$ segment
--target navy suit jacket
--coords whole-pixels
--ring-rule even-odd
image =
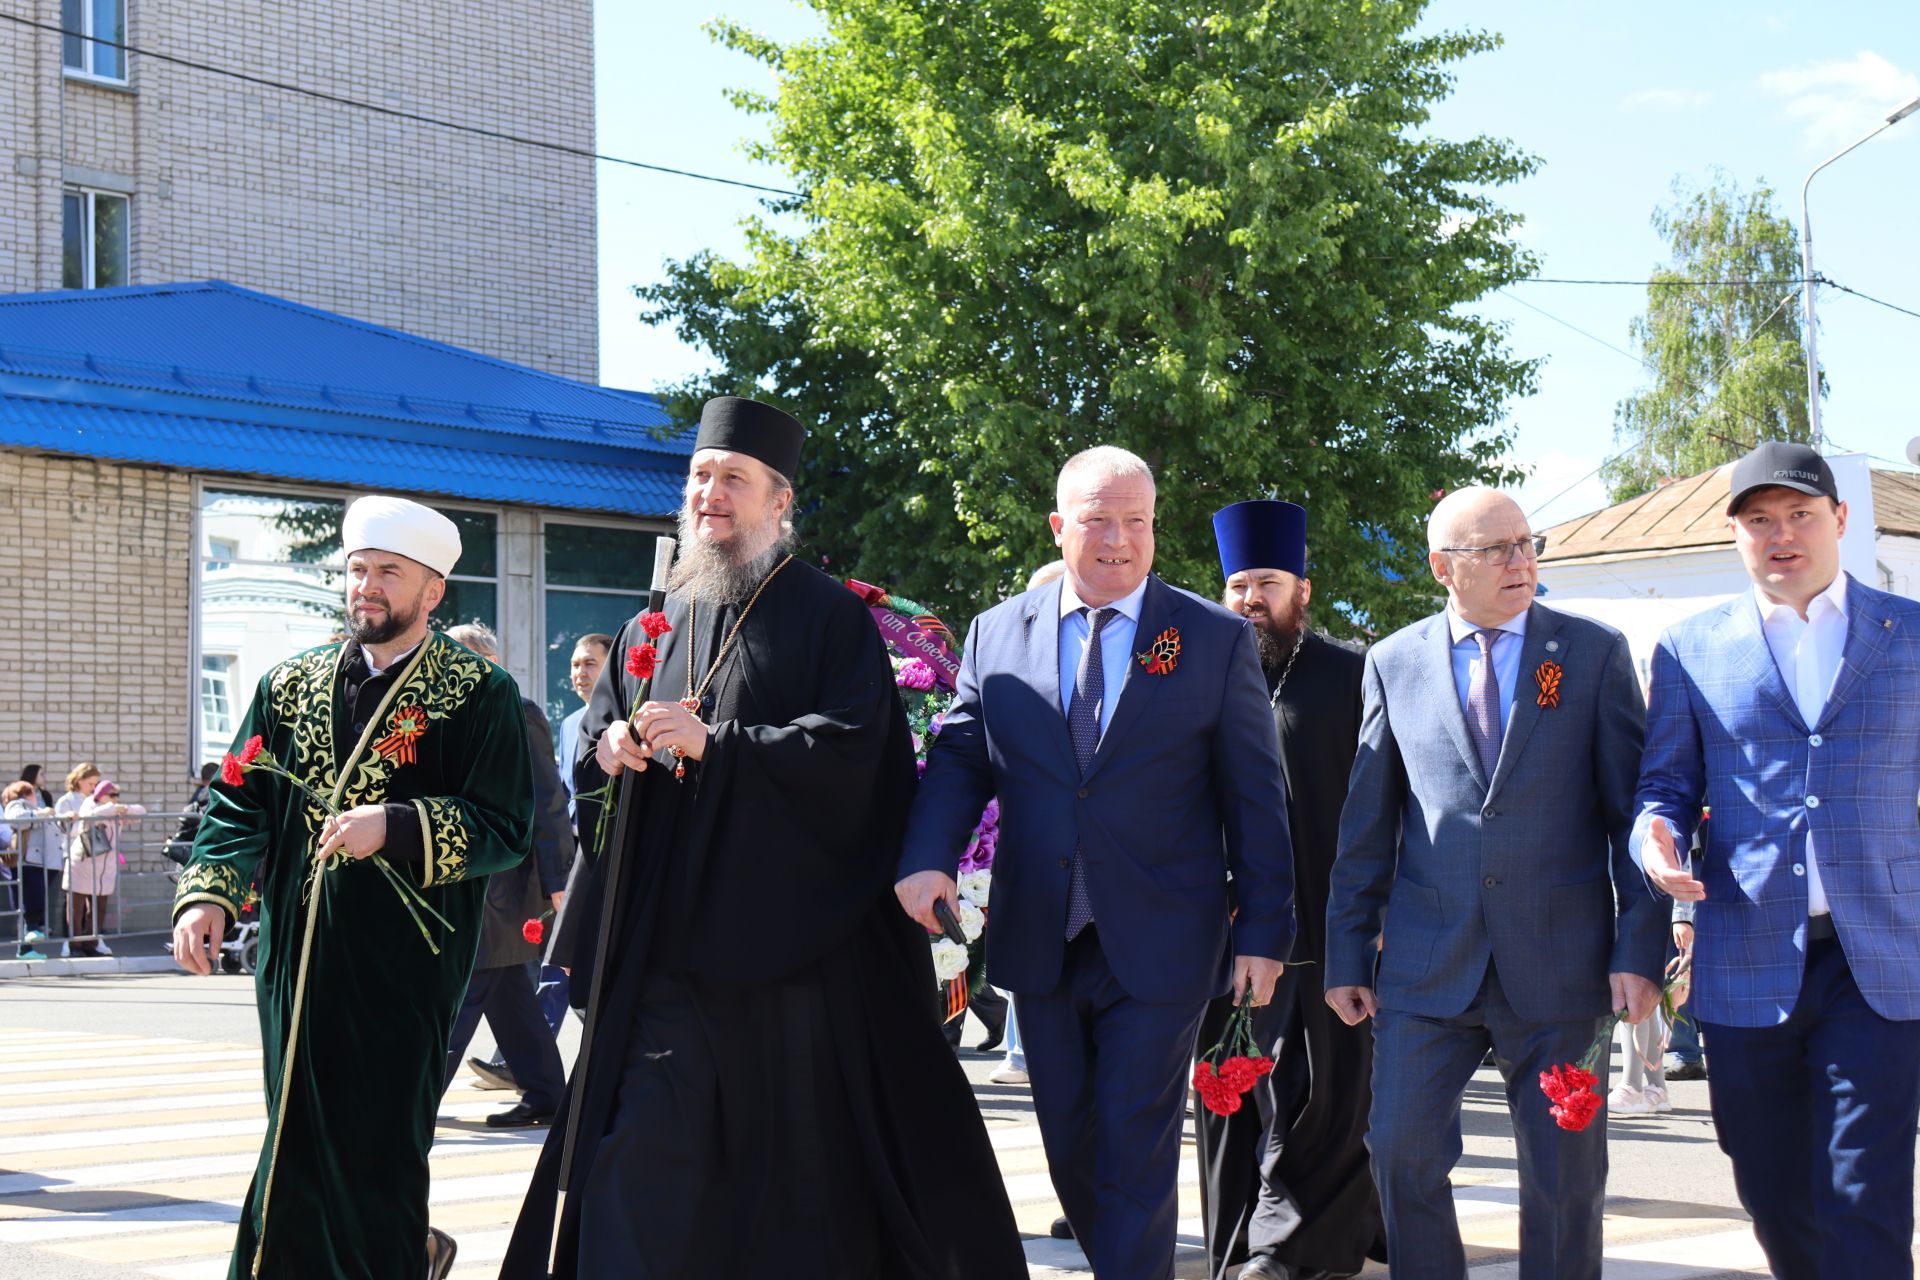
[[[1062,975],[1070,861],[1079,845],[1101,944],[1117,981],[1134,1000],[1163,1003],[1206,1000],[1227,990],[1230,953],[1285,959],[1294,933],[1292,861],[1276,733],[1251,627],[1242,617],[1149,576],[1137,629],[1136,650],[1173,627],[1182,647],[1173,672],[1154,676],[1137,660],[1104,675],[1109,697],[1118,696],[1096,754],[1084,774],[1077,766],[1059,686],[1060,583],[1056,582],[1016,597],[975,618],[967,639],[956,697],[931,750],[911,814],[899,875],[937,869],[951,875],[988,798],[999,796],[1000,822],[988,916],[987,960],[994,983],[1021,993],[1049,993]]]
[[[1653,816],[1666,818],[1684,849],[1697,824],[1703,797],[1713,809],[1697,871],[1707,893],[1695,913],[1694,1008],[1705,1022],[1751,1028],[1784,1022],[1798,998],[1805,962],[1808,898],[1804,864],[1807,836],[1816,832],[1819,872],[1846,961],[1867,1004],[1886,1019],[1920,1019],[1920,826],[1914,807],[1920,787],[1920,605],[1848,580],[1847,636],[1840,669],[1817,724],[1806,725],[1770,651],[1751,591],[1670,627],[1653,655],[1647,742],[1632,849],[1637,859]]]
[[[1531,605],[1510,716],[1492,778],[1485,775],[1467,725],[1451,666],[1451,637],[1444,612],[1415,623],[1375,645],[1367,655],[1361,735],[1342,819],[1328,913],[1327,986],[1374,986],[1381,1008],[1428,1017],[1453,1017],[1472,1004],[1492,959],[1511,1008],[1531,1022],[1571,1021],[1608,1012],[1611,972],[1661,978],[1669,922],[1666,903],[1650,896],[1626,845],[1643,738],[1644,706],[1624,638],[1609,626]],[[1542,706],[1541,667],[1550,660],[1560,667],[1557,706]],[[1374,940],[1385,929],[1376,978]]]

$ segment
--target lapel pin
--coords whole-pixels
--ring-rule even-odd
[[[1546,643],[1545,648],[1549,652],[1557,652],[1559,645],[1556,640],[1551,640]]]
[[[1892,619],[1883,619],[1883,629],[1891,629],[1893,625]]]

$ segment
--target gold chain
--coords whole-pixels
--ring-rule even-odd
[[[696,691],[694,687],[692,654],[687,665],[687,702],[698,705],[727,657],[743,625],[766,586],[793,558],[791,552],[764,577],[728,634],[720,650]],[[697,641],[697,598],[689,597],[688,630],[691,644]]]

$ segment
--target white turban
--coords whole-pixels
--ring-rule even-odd
[[[342,550],[346,554],[375,549],[399,554],[425,565],[444,577],[451,573],[462,551],[458,527],[448,518],[426,506],[404,498],[387,495],[371,495],[354,500],[346,509],[342,529]]]

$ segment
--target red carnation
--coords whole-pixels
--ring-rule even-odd
[[[1258,1076],[1264,1077],[1272,1073],[1275,1066],[1274,1059],[1267,1056],[1258,1056],[1250,1059]]]
[[[630,647],[625,667],[628,674],[640,679],[650,679],[654,673],[658,658],[657,650],[653,644],[648,643]]]
[[[1259,1073],[1251,1059],[1244,1056],[1234,1055],[1225,1059],[1218,1069],[1219,1077],[1237,1094],[1244,1094],[1253,1088],[1259,1078]]]
[[[544,938],[544,922],[539,919],[528,919],[523,923],[522,935],[526,942],[533,944],[541,944]]]
[[[256,735],[247,740],[238,758],[239,765],[252,765],[261,754],[264,748],[264,741],[262,736]]]
[[[665,614],[658,611],[646,611],[639,615],[638,622],[650,640],[655,640],[672,629]]]
[[[1241,1105],[1241,1095],[1216,1074],[1212,1063],[1204,1060],[1196,1064],[1193,1076],[1193,1085],[1201,1100],[1208,1110],[1218,1115],[1230,1115],[1238,1111]]]
[[[1549,1113],[1561,1128],[1576,1131],[1586,1128],[1601,1109],[1604,1101],[1592,1088],[1599,1081],[1594,1074],[1575,1065],[1555,1066],[1539,1076],[1541,1090],[1553,1104]]]
[[[220,777],[222,782],[228,785],[237,787],[243,784],[243,770],[240,762],[230,751],[224,755],[220,768]]]

